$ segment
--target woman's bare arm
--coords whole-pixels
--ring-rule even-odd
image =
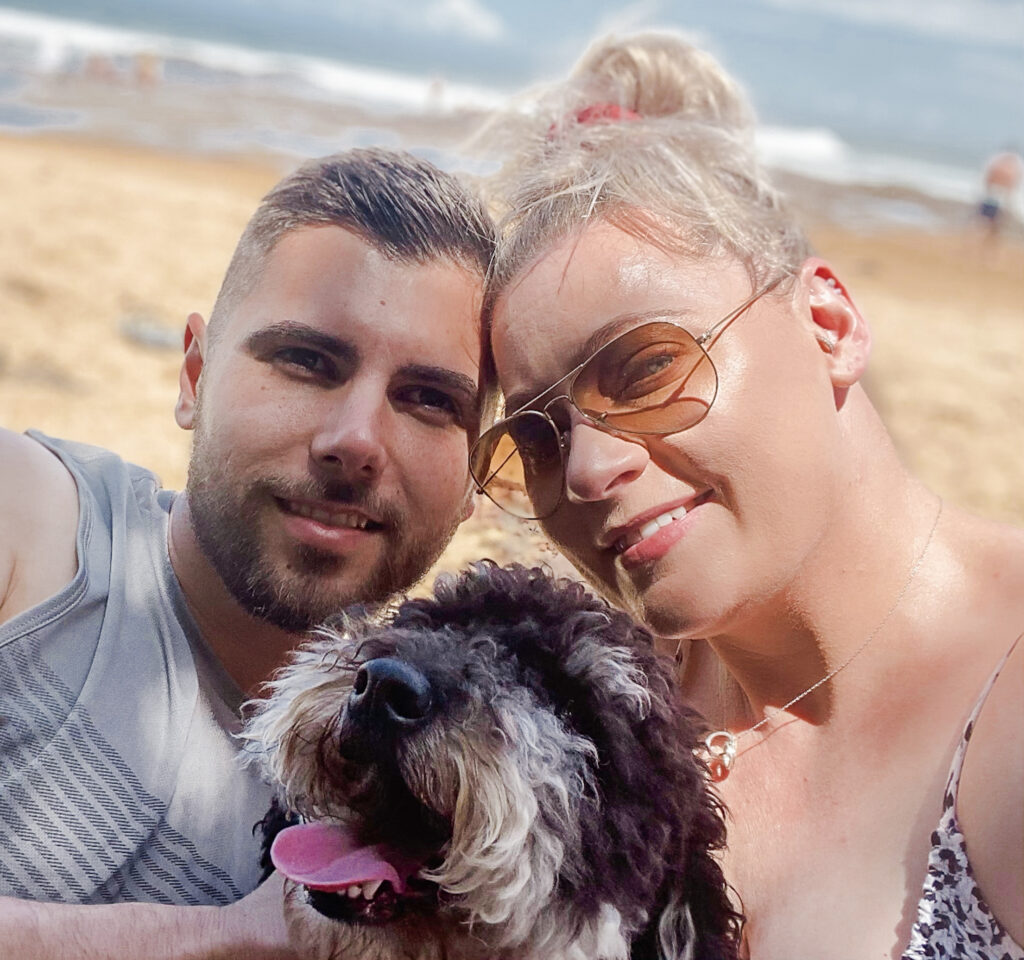
[[[964,835],[974,877],[992,912],[1017,943],[1024,943],[1024,763],[1024,642],[1023,638],[1018,643],[988,696],[974,729],[964,764],[957,806],[957,815]]]

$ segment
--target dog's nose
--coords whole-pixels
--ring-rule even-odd
[[[379,658],[365,662],[357,672],[349,702],[349,715],[356,718],[361,716],[379,722],[406,727],[416,726],[427,718],[432,704],[432,695],[429,681],[419,670],[403,661],[391,658]]]

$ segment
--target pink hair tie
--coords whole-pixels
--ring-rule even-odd
[[[610,102],[605,102],[589,105],[576,112],[575,117],[576,123],[585,124],[604,120],[609,121],[622,121],[627,120],[632,121],[641,119],[641,115],[632,109]]]
[[[605,121],[612,122],[640,120],[642,115],[631,109],[612,102],[600,102],[581,108],[573,114],[569,114],[563,121],[551,124],[547,133],[547,140],[553,140],[559,130],[569,119],[581,125]]]

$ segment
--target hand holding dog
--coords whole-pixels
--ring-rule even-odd
[[[138,903],[83,905],[41,903],[0,897],[0,957],[24,960],[139,960],[258,960],[298,960],[289,946],[283,916],[283,883],[276,873],[247,897],[227,907],[185,907]]]

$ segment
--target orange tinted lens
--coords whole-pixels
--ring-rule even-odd
[[[507,511],[523,518],[537,518],[551,515],[560,500],[562,488],[562,464],[558,433],[549,419],[538,411],[526,411],[500,423],[482,436],[473,452],[471,469],[478,486]]]
[[[642,325],[611,341],[595,354],[576,376],[572,389],[572,400],[584,414],[616,428],[636,433],[666,434],[686,429],[703,419],[713,402],[717,391],[717,374],[709,357],[690,334],[674,324],[656,322]]]

